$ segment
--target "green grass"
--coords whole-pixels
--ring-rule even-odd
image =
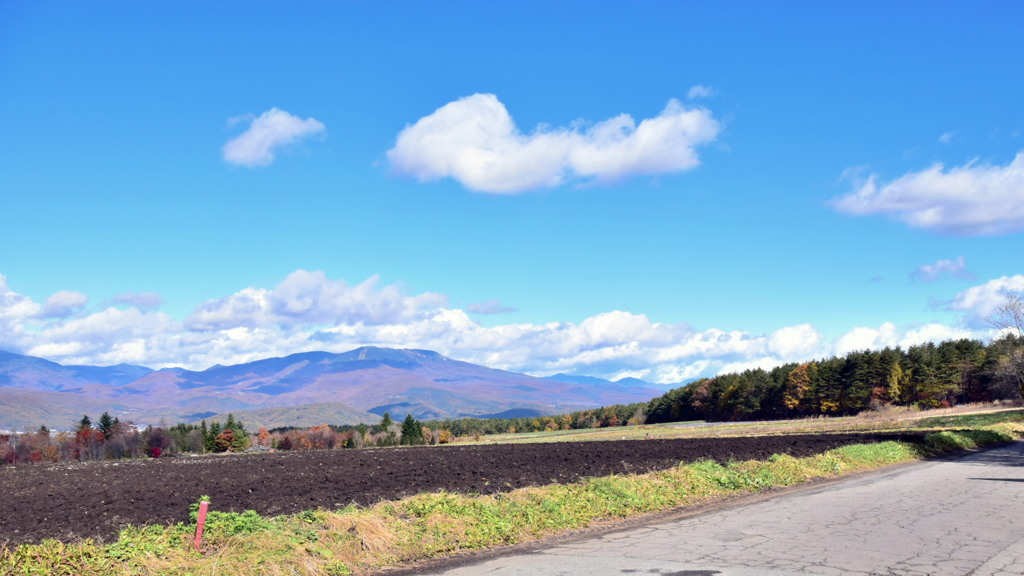
[[[211,502],[201,553],[192,548],[195,523],[170,526],[132,527],[122,531],[116,543],[101,545],[89,540],[70,544],[49,540],[39,544],[0,549],[0,575],[63,574],[117,576],[132,574],[157,574],[191,576],[234,573],[275,576],[288,574],[317,575],[361,574],[402,563],[502,545],[517,544],[565,531],[650,513],[711,502],[736,495],[878,468],[952,450],[1009,440],[1024,435],[1024,418],[1020,412],[995,416],[959,416],[946,422],[955,429],[930,434],[924,447],[895,442],[847,446],[805,459],[776,454],[766,461],[733,462],[726,465],[706,460],[652,473],[591,478],[579,482],[526,488],[503,494],[476,496],[439,492],[368,507],[349,507],[339,511],[316,510],[265,519],[253,512],[223,513]]]
[[[916,427],[929,428],[960,428],[965,429],[986,427],[1004,423],[1017,424],[1024,424],[1024,411],[998,413],[931,417],[919,419],[916,423]]]
[[[786,434],[842,432],[877,432],[919,429],[974,428],[1009,422],[1024,423],[1024,410],[1010,410],[990,405],[976,405],[979,410],[1000,410],[984,414],[967,414],[920,418],[921,412],[910,410],[894,411],[890,413],[866,413],[858,416],[809,418],[796,420],[717,423],[712,426],[688,426],[704,423],[700,421],[611,427],[607,428],[500,434],[482,436],[476,443],[489,444],[530,443],[578,441],[603,441],[652,438],[656,439]],[[935,413],[975,408],[975,406],[960,406],[955,408],[929,411]]]

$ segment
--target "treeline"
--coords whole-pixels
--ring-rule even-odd
[[[51,462],[150,457],[188,453],[240,452],[247,450],[310,450],[452,443],[460,439],[476,439],[483,435],[585,429],[692,420],[731,421],[850,415],[887,405],[914,406],[925,409],[999,400],[1020,402],[1024,378],[1024,338],[1010,335],[987,344],[966,339],[875,351],[861,351],[818,361],[788,364],[769,370],[756,369],[701,379],[645,403],[609,406],[560,415],[502,419],[462,418],[420,422],[410,414],[400,423],[385,412],[379,423],[340,426],[324,425],[305,429],[281,428],[250,433],[230,413],[225,422],[139,428],[104,413],[95,424],[85,415],[74,430],[53,434],[44,427],[35,433],[0,435],[0,464],[47,461]]]
[[[432,428],[408,414],[401,424],[392,419],[389,413],[385,412],[378,424],[372,425],[365,424],[336,426],[326,424],[303,429],[290,427],[277,428],[268,431],[262,427],[257,435],[257,445],[276,450],[295,451],[341,448],[361,448],[406,445],[444,444],[455,440],[451,433],[436,427]]]
[[[104,412],[95,423],[86,414],[72,430],[53,433],[43,425],[34,433],[0,435],[0,464],[14,464],[34,462],[56,462],[102,460],[154,457],[184,453],[209,453],[246,450],[250,445],[251,440],[242,423],[229,414],[224,423],[215,422],[208,426],[204,420],[200,425],[180,424],[167,428],[156,426],[139,427],[129,422],[124,422]]]
[[[506,419],[487,419],[469,418],[449,419],[427,422],[428,427],[450,431],[456,437],[469,437],[493,434],[518,433],[530,433],[548,431],[585,429],[643,424],[645,419],[647,403],[634,403],[623,405],[616,405],[552,416],[525,417]]]
[[[225,422],[190,424],[179,423],[171,427],[150,426],[141,428],[104,413],[95,424],[86,414],[73,430],[53,433],[44,426],[34,433],[0,435],[0,464],[154,458],[190,454],[276,450],[291,451],[452,443],[455,438],[451,432],[436,425],[430,428],[410,415],[402,422],[395,422],[386,412],[378,424],[340,427],[325,425],[304,429],[283,428],[270,431],[262,427],[254,434],[249,433],[242,422],[229,413]]]
[[[964,403],[1004,400],[1020,402],[1024,373],[1024,338],[1008,336],[986,345],[979,341],[966,339],[883,350],[854,352],[842,357],[798,364],[788,364],[768,371],[759,369],[702,379],[670,391],[648,403],[647,422],[656,423],[691,420],[726,421],[765,420],[823,415],[850,415],[885,405],[914,406],[924,409],[947,407]]]
[[[289,449],[297,445],[324,444],[319,438],[325,435],[327,428],[340,436],[333,441],[335,446],[358,447],[383,446],[406,444],[446,444],[461,439],[467,440],[494,434],[547,432],[559,430],[572,430],[643,424],[646,414],[647,402],[609,406],[554,416],[523,417],[502,419],[498,418],[484,419],[472,417],[421,422],[408,415],[401,425],[393,422],[386,412],[380,424],[369,426],[365,425],[319,426],[311,429],[277,428],[271,430],[271,446]],[[415,435],[412,431],[418,426],[421,430],[422,436]],[[303,438],[311,433],[314,438]],[[289,438],[293,440],[284,445]]]
[[[293,428],[260,429],[255,433],[249,433],[243,424],[230,413],[224,423],[202,421],[198,424],[180,423],[170,427],[137,427],[104,413],[95,424],[85,415],[73,431],[50,432],[45,426],[34,433],[0,435],[0,464],[103,460],[227,452],[260,451],[293,451],[448,444],[460,440],[472,440],[484,435],[507,433],[523,433],[607,427],[644,423],[647,403],[601,407],[562,415],[500,419],[463,418],[421,422],[409,414],[399,423],[385,411],[379,423],[337,426],[326,424],[303,429]]]

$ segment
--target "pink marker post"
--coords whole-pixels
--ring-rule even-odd
[[[198,513],[195,539],[194,544],[196,551],[200,551],[203,530],[208,508],[209,502],[204,500],[200,502]]]

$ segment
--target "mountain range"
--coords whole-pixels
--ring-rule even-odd
[[[34,430],[42,424],[57,430],[71,428],[85,413],[94,418],[104,412],[141,425],[217,419],[231,412],[249,427],[308,426],[326,423],[335,424],[375,423],[386,410],[398,419],[409,413],[421,420],[467,417],[483,418],[552,415],[609,405],[646,401],[665,392],[663,387],[629,377],[615,382],[592,377],[559,374],[545,379],[454,360],[428,350],[363,347],[345,353],[309,352],[229,366],[218,365],[199,372],[176,367],[158,370],[124,364],[113,366],[65,366],[40,358],[0,351],[0,430]]]

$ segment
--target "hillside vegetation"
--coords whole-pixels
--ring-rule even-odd
[[[648,403],[645,421],[652,423],[691,420],[724,421],[766,420],[855,414],[872,408],[879,409],[886,406],[910,406],[926,409],[1000,400],[1020,403],[1024,372],[1024,338],[1008,336],[987,345],[979,341],[966,339],[883,350],[854,352],[845,356],[798,364],[788,364],[768,371],[759,369],[702,379],[670,391]]]

